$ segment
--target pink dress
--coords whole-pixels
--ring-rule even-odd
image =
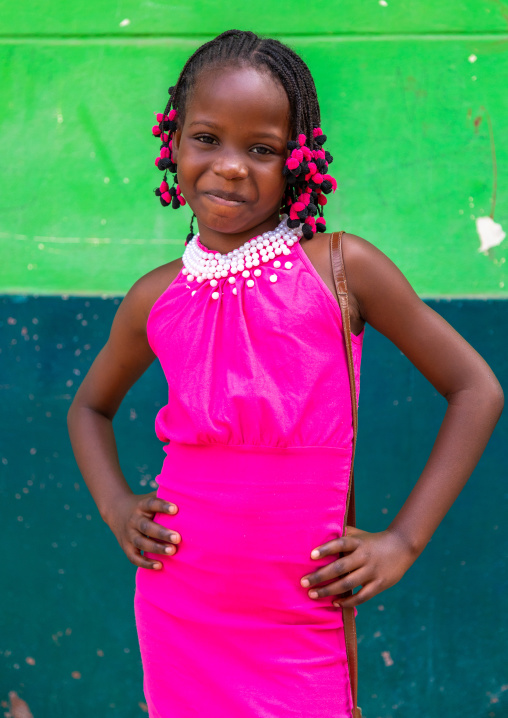
[[[351,460],[352,418],[346,354],[339,305],[297,241],[278,269],[270,260],[251,288],[239,275],[236,295],[226,278],[219,280],[219,299],[213,299],[209,281],[188,283],[182,271],[153,305],[147,323],[148,342],[159,359],[168,383],[168,402],[156,416],[156,432],[167,454],[158,478],[158,495],[177,504],[179,511],[175,517],[157,514],[155,520],[179,532],[183,538],[174,557],[155,557],[163,562],[163,570],[137,569],[135,612],[144,672],[144,688],[151,718],[351,718],[351,696],[341,610],[333,607],[331,598],[311,599],[299,579],[334,559],[310,559],[310,550],[341,534]],[[363,334],[352,338],[358,391]]]

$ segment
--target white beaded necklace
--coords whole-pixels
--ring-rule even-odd
[[[203,247],[199,240],[199,234],[194,235],[187,244],[182,257],[184,266],[182,270],[187,282],[195,281],[199,284],[209,280],[212,287],[216,287],[221,279],[226,278],[231,285],[236,283],[235,275],[239,275],[247,279],[246,283],[248,287],[253,287],[255,282],[252,276],[259,277],[263,273],[259,267],[270,262],[270,267],[278,268],[282,266],[277,257],[291,254],[290,248],[298,241],[302,235],[301,229],[289,229],[286,223],[287,215],[283,215],[279,224],[274,230],[261,234],[247,241],[240,247],[225,254],[214,252]],[[272,283],[277,281],[277,276],[274,272],[269,278]],[[292,263],[288,261],[284,264],[284,269],[291,269]],[[219,299],[219,292],[215,291],[211,294],[214,299]],[[233,287],[233,294],[237,293],[236,287]]]

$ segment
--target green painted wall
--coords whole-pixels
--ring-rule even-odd
[[[508,5],[498,0],[435,2],[332,0],[317,10],[301,11],[288,2],[233,6],[217,2],[157,3],[120,2],[110,6],[97,2],[39,2],[16,6],[4,1],[0,9],[0,107],[0,153],[4,159],[0,171],[0,291],[11,293],[124,293],[140,274],[181,255],[190,215],[188,208],[178,212],[162,208],[151,192],[161,178],[153,163],[158,144],[151,138],[152,112],[161,110],[183,61],[202,41],[233,25],[275,35],[290,43],[310,65],[317,84],[339,189],[328,206],[329,226],[359,234],[379,246],[399,265],[422,296],[507,296],[506,240],[487,254],[480,253],[475,219],[491,213],[493,204],[493,149],[497,164],[497,191],[494,218],[506,230],[508,223],[507,141]]]

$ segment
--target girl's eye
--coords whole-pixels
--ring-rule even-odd
[[[209,135],[201,135],[194,138],[197,140],[206,144],[211,144],[216,141],[214,140],[216,139]]]
[[[197,135],[194,139],[204,144],[213,144],[218,142],[213,136],[207,135]],[[274,154],[273,150],[265,146],[255,146],[252,150],[256,154],[265,155]]]
[[[272,150],[264,146],[258,146],[253,148],[256,152],[256,154],[262,154],[264,155],[269,154],[273,154]]]

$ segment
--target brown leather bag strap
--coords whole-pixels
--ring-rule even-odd
[[[347,498],[342,535],[345,533],[346,525],[355,526],[354,467],[358,422],[358,412],[355,374],[352,347],[351,332],[347,286],[342,251],[342,232],[331,234],[330,247],[331,262],[341,313],[348,364],[352,413],[353,435],[352,455]],[[345,638],[353,704],[353,718],[361,718],[361,710],[357,705],[357,686],[358,682],[357,669],[358,664],[357,655],[357,641],[354,608],[342,608]],[[344,595],[353,595],[351,591]]]

